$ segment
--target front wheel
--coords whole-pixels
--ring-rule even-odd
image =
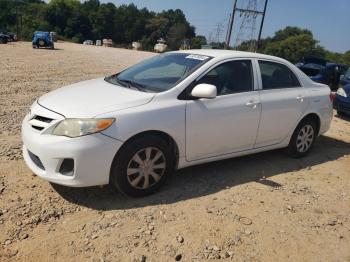
[[[149,135],[137,138],[121,148],[114,160],[112,166],[110,178],[112,184],[121,192],[129,196],[136,197],[140,197],[154,193],[165,181],[171,172],[173,165],[171,151],[165,140],[154,135]]]
[[[287,153],[296,158],[300,158],[306,156],[310,151],[315,141],[316,135],[317,137],[316,125],[314,121],[307,119],[305,120],[304,120],[298,125],[293,134],[289,144],[287,148]]]

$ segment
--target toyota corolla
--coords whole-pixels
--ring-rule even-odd
[[[144,196],[157,190],[174,170],[197,164],[270,150],[284,148],[293,157],[303,157],[309,153],[317,137],[329,129],[332,117],[332,99],[329,87],[312,81],[294,65],[280,58],[253,53],[218,50],[189,50],[161,54],[112,76],[78,83],[48,93],[34,102],[22,125],[23,154],[28,167],[38,176],[51,182],[68,186],[79,187],[112,184],[123,193],[132,196]]]

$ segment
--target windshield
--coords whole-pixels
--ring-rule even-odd
[[[347,68],[349,69],[345,72],[344,76],[348,79],[350,79],[350,68]]]
[[[201,55],[197,55],[180,53],[167,53],[154,57],[129,68],[118,74],[104,79],[112,84],[116,84],[146,92],[160,92],[167,91],[189,75],[198,68],[210,60],[211,57]]]

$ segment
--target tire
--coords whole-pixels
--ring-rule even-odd
[[[337,110],[337,115],[342,116],[346,116],[346,114],[344,112]]]
[[[301,158],[305,156],[309,153],[313,146],[317,135],[317,129],[315,121],[314,121],[310,119],[306,119],[302,121],[301,121],[295,130],[293,134],[289,144],[287,148],[286,147],[286,152],[291,156],[295,158]]]
[[[46,45],[46,44],[45,40],[41,39],[38,39],[36,43],[36,44],[38,48],[41,47],[45,47]]]
[[[169,176],[173,170],[173,156],[170,148],[165,140],[155,135],[144,135],[146,136],[139,137],[124,145],[117,154],[112,164],[110,179],[111,183],[121,192],[128,196],[135,197],[142,197],[153,193],[159,189]]]

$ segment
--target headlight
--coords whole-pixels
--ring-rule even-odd
[[[52,132],[53,135],[62,136],[72,137],[72,138],[91,134],[103,131],[104,130],[111,126],[114,121],[114,119],[65,119],[57,124],[54,128]]]
[[[343,88],[339,88],[337,91],[337,93],[338,95],[343,97],[347,97],[347,95],[344,89]]]

